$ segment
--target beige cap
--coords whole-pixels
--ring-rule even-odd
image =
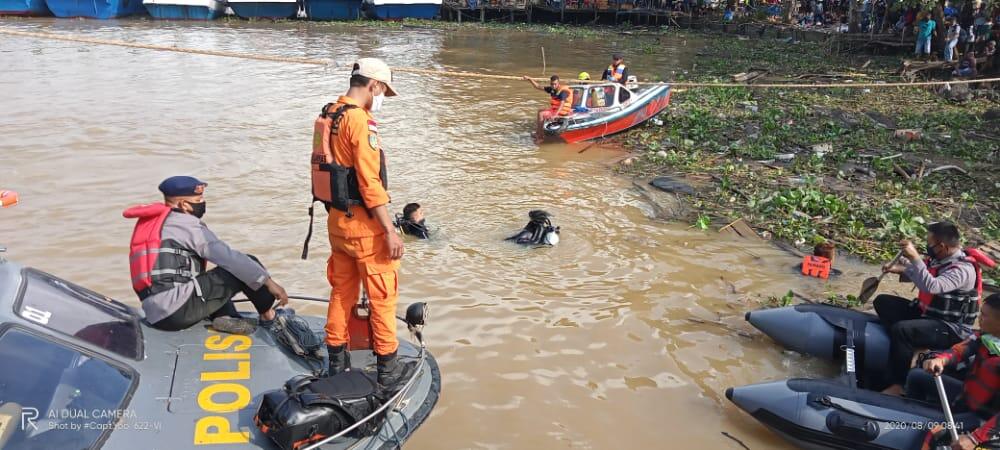
[[[386,96],[396,96],[397,92],[391,84],[392,78],[392,74],[388,65],[382,60],[375,58],[362,58],[356,61],[352,75],[359,75],[384,83],[387,87]]]

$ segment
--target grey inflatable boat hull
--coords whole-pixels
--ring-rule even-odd
[[[919,449],[929,428],[944,421],[942,412],[932,405],[914,400],[885,395],[875,392],[852,388],[834,381],[807,379],[792,379],[726,389],[726,398],[786,440],[803,449]]]
[[[859,386],[878,391],[888,385],[890,337],[886,328],[881,325],[876,315],[830,305],[812,304],[803,304],[794,306],[759,310],[746,313],[745,318],[749,323],[787,349],[835,362],[842,362],[848,330],[853,332]]]

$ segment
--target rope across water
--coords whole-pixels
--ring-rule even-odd
[[[210,50],[148,44],[116,40],[94,38],[72,35],[24,31],[0,28],[0,34],[30,38],[42,39],[163,51],[263,61],[315,65],[347,70],[351,63],[339,64],[334,60],[314,58],[265,55],[215,50]],[[852,89],[863,89],[897,87],[913,87],[951,85],[1000,81],[1000,77],[985,79],[942,81],[908,82],[825,83],[810,84],[802,83],[763,83],[757,84],[702,82],[671,82],[667,84],[675,88],[733,88],[784,89],[829,89],[833,88]],[[393,72],[420,75],[504,80],[520,81],[522,77],[518,76],[490,74],[461,71],[451,71],[405,67],[394,67]],[[666,83],[655,82],[640,82],[641,85],[658,85]]]

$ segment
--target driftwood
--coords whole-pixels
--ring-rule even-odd
[[[793,290],[791,291],[793,295],[793,296],[807,303],[813,304],[817,303],[817,302]]]
[[[719,233],[727,233],[736,235],[743,238],[752,238],[756,240],[761,240],[760,236],[741,218],[719,229]]]
[[[912,77],[923,71],[942,70],[952,69],[958,66],[959,61],[922,61],[904,60],[899,74],[905,77]],[[977,66],[986,62],[989,59],[985,57],[980,57],[976,59]]]
[[[731,75],[733,82],[744,82],[749,83],[769,73],[768,69],[752,69],[748,72],[743,72]]]
[[[927,174],[929,174],[940,171],[951,170],[958,171],[964,175],[968,175],[967,171],[957,166],[953,165],[943,165],[927,171]]]
[[[894,172],[895,172],[904,178],[905,179],[910,181],[911,177],[903,168],[898,165],[894,163],[893,166]]]
[[[710,324],[714,325],[743,337],[754,340],[755,336],[749,332],[742,330],[736,328],[730,325],[720,321],[713,320],[709,320],[693,317],[686,318],[689,322],[706,325]]]
[[[747,445],[737,438],[728,433],[729,432],[722,431],[721,434],[726,437],[732,440],[738,444],[744,449],[747,450],[752,450]]]

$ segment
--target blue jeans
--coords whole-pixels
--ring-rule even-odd
[[[931,38],[918,37],[916,41],[915,52],[918,55],[925,54],[929,55],[931,48]]]
[[[949,62],[953,60],[954,51],[958,43],[957,39],[947,42],[944,52],[944,60]]]

